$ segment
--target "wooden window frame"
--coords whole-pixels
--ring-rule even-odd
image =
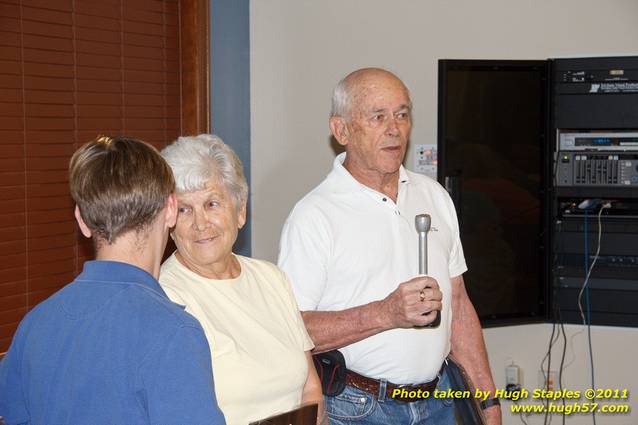
[[[210,132],[210,9],[210,0],[181,0],[180,5],[181,81],[181,135],[193,135]]]

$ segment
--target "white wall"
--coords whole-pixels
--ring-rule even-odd
[[[363,66],[382,66],[395,71],[410,87],[415,108],[412,143],[436,143],[437,59],[444,58],[540,59],[563,56],[638,53],[638,0],[535,0],[531,1],[509,0],[252,0],[251,6],[251,97],[253,231],[252,236],[254,256],[270,259],[276,258],[279,233],[289,210],[301,196],[320,181],[330,168],[334,153],[329,144],[328,116],[331,91],[336,82],[350,71]],[[406,165],[411,168],[412,159],[408,158]]]
[[[253,224],[252,243],[254,257],[276,260],[280,229],[294,203],[321,180],[330,169],[334,155],[329,142],[328,118],[331,90],[338,80],[354,69],[365,66],[381,66],[395,71],[410,87],[415,108],[412,143],[436,143],[437,60],[441,58],[460,59],[539,59],[568,56],[638,54],[638,0],[480,0],[252,0],[251,7],[251,134]],[[510,357],[526,370],[535,374],[546,347],[550,329],[547,324],[487,330],[486,335],[497,383],[502,386],[505,363]],[[629,363],[630,355],[620,361],[619,352],[636,354],[638,333],[633,330],[602,328],[594,331],[599,380],[610,385],[636,386],[638,370]],[[577,359],[570,369],[569,385],[586,385],[585,351],[576,337]],[[638,423],[638,412],[631,416],[599,417],[598,425]],[[590,423],[576,417],[571,424]],[[410,169],[413,159],[409,156],[406,164]],[[516,417],[505,423],[520,423]],[[530,424],[540,423],[533,416]]]
[[[629,404],[633,410],[632,414],[596,415],[597,425],[626,425],[638,423],[638,415],[636,399],[638,395],[638,369],[635,365],[638,357],[638,329],[592,326],[591,331],[596,388],[628,389],[631,397],[627,400],[597,400],[601,405],[614,403]],[[513,362],[522,369],[522,384],[530,393],[539,386],[542,381],[539,376],[541,362],[547,352],[552,329],[552,325],[538,324],[531,325],[486,329],[484,333],[489,353],[492,370],[496,385],[501,388],[505,388],[505,367]],[[566,325],[567,347],[563,372],[563,387],[569,390],[582,391],[591,387],[589,351],[586,326]],[[563,340],[561,336],[552,347],[551,370],[558,372],[563,348]],[[575,414],[567,417],[566,423],[570,425],[592,424],[591,416]],[[512,402],[504,404],[504,425],[522,423],[518,417],[508,412]],[[525,418],[529,425],[543,425],[544,416],[536,414]],[[558,424],[561,418],[555,416],[553,423]],[[583,397],[580,402],[589,402]]]

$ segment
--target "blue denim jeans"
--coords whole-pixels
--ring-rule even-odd
[[[326,407],[330,420],[331,425],[347,425],[351,424],[364,425],[455,425],[454,400],[450,398],[437,398],[431,397],[408,403],[385,397],[385,382],[381,381],[380,395],[373,395],[350,386],[346,386],[345,390],[340,395],[332,397],[326,397]],[[445,370],[437,386],[438,390],[447,390],[449,386],[449,378]]]

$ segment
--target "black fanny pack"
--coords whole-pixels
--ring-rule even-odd
[[[333,396],[341,394],[344,390],[346,385],[346,369],[345,360],[343,354],[337,350],[327,352],[313,355],[313,362],[320,379],[322,388],[322,393],[327,396]]]

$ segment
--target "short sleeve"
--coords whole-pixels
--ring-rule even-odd
[[[300,348],[304,351],[309,351],[314,348],[314,344],[308,333],[297,303],[294,296],[290,282],[286,275],[283,271],[280,271],[282,283],[284,285],[286,298],[290,307],[290,312],[291,320],[294,324],[294,328],[296,331],[296,338],[300,343]]]
[[[278,262],[278,266],[285,272],[289,279],[299,307],[303,311],[313,311],[317,309],[325,288],[327,279],[327,266],[330,250],[330,239],[327,233],[327,229],[320,219],[313,219],[307,216],[301,220],[293,218],[291,214],[284,226],[282,232]]]
[[[455,207],[446,191],[445,194],[447,201],[448,214],[451,221],[450,226],[452,230],[452,247],[449,258],[448,268],[450,277],[456,277],[461,275],[468,270],[464,256],[460,235],[458,220]]]
[[[151,424],[203,424],[224,425],[225,421],[222,413],[217,404],[214,388],[214,381],[208,344],[202,329],[191,326],[181,326],[171,338],[162,342],[145,360],[140,369],[141,388]]]

